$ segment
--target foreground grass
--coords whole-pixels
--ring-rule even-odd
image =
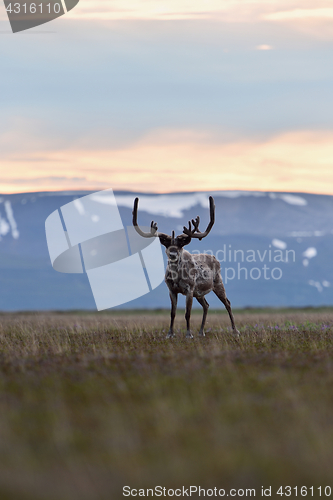
[[[239,339],[232,336],[226,314],[209,314],[206,338],[197,338],[201,316],[193,315],[194,340],[185,339],[183,318],[178,319],[176,338],[167,341],[168,314],[74,314],[0,315],[0,499],[72,499],[121,499],[124,484],[136,488],[163,486],[170,488],[193,484],[209,488],[257,488],[258,497],[262,486],[333,486],[332,475],[333,454],[333,311],[296,311],[236,313],[237,325],[242,334]]]

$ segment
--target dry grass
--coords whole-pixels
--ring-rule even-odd
[[[238,340],[232,336],[226,314],[210,312],[206,339],[197,336],[201,315],[193,314],[194,340],[185,339],[184,320],[179,313],[177,338],[167,341],[168,313],[56,314],[0,314],[0,499],[65,500],[122,499],[122,486],[143,487],[165,486],[169,488],[192,484],[209,487],[238,488],[257,488],[257,497],[262,486],[332,486],[333,441],[333,312],[329,310],[290,311],[235,313],[241,336]]]

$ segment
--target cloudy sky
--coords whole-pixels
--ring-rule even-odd
[[[309,192],[333,194],[333,6],[330,0],[257,0],[83,0],[68,14],[52,22],[25,32],[12,34],[3,4],[0,0],[0,92],[1,110],[0,133],[0,193],[72,189],[117,189],[160,192],[228,189]]]

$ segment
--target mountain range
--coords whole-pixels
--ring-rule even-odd
[[[190,219],[200,215],[200,229],[204,230],[209,220],[209,195],[214,197],[216,208],[216,221],[210,234],[203,241],[193,240],[187,248],[191,252],[213,254],[220,260],[222,276],[233,307],[284,306],[308,306],[331,305],[333,301],[333,196],[301,193],[227,191],[161,194],[124,192],[116,191],[115,194],[123,226],[131,226],[134,197],[139,196],[139,225],[148,226],[152,219],[156,221],[160,231],[170,234],[173,229],[179,234]],[[96,309],[93,297],[86,274],[65,274],[56,272],[51,265],[45,234],[45,220],[54,211],[73,200],[92,193],[91,191],[43,192],[0,195],[0,307],[1,311]],[[125,304],[121,308],[169,308],[168,287],[163,283],[154,290],[140,298]],[[213,308],[224,307],[211,293],[207,298]],[[184,307],[184,298],[178,304]]]

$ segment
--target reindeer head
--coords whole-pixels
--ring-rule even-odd
[[[147,238],[154,237],[158,237],[162,245],[166,247],[166,251],[168,258],[171,262],[177,262],[184,246],[188,245],[191,241],[192,238],[197,238],[200,240],[208,235],[215,222],[215,205],[213,197],[209,196],[210,208],[210,221],[205,232],[200,232],[199,229],[200,217],[198,216],[188,223],[188,228],[184,226],[183,233],[175,237],[175,233],[173,230],[171,236],[158,232],[157,224],[152,220],[151,225],[150,232],[145,232],[140,229],[137,222],[137,215],[139,198],[136,198],[134,202],[133,215],[133,225],[137,232],[143,237]]]

